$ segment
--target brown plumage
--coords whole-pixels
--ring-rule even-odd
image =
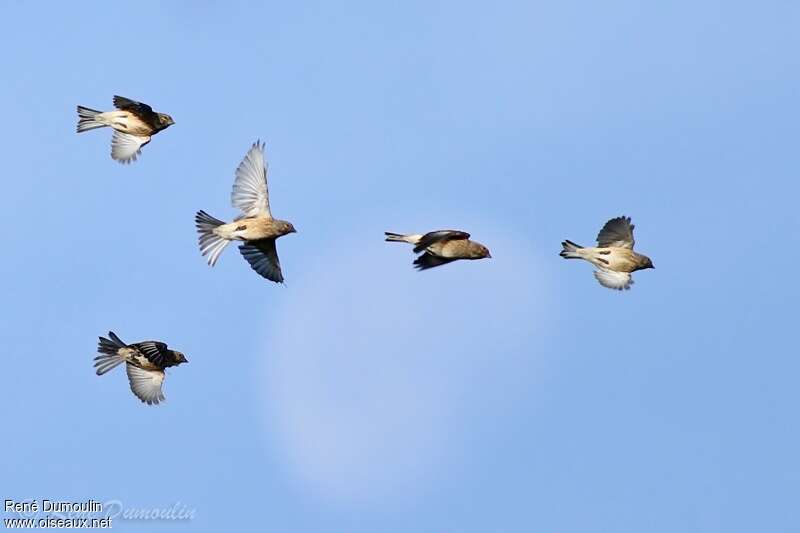
[[[121,96],[114,96],[113,101],[116,111],[103,112],[77,105],[78,118],[77,133],[108,126],[115,130],[112,137],[112,158],[122,163],[129,163],[136,160],[140,153],[143,146],[150,142],[152,136],[175,123],[169,115],[154,112],[150,106]]]
[[[116,335],[110,331],[109,338],[99,337],[98,352],[101,354],[95,357],[95,366],[97,375],[102,375],[122,363],[126,363],[126,370],[132,392],[143,402],[149,405],[156,404],[165,399],[162,390],[162,386],[165,376],[164,369],[173,366],[188,362],[183,353],[169,349],[165,343],[157,341],[144,341],[127,345]]]
[[[231,240],[245,241],[239,248],[241,254],[258,274],[272,281],[280,283],[284,281],[276,248],[276,240],[280,237],[297,231],[290,222],[273,218],[270,210],[267,177],[268,166],[264,158],[264,144],[255,142],[237,169],[231,198],[233,206],[241,210],[242,214],[229,224],[213,217],[204,211],[198,211],[195,218],[201,254],[208,257],[208,265],[214,266],[222,252]]]
[[[569,259],[576,258],[586,260],[598,268],[594,274],[599,283],[605,287],[618,290],[629,289],[634,282],[630,273],[643,269],[654,268],[653,264],[649,257],[632,251],[635,243],[633,235],[634,226],[629,217],[622,216],[609,220],[600,231],[597,237],[598,247],[582,247],[568,240],[562,242],[562,250],[559,256]]]
[[[470,234],[462,231],[454,230],[440,230],[423,234],[399,234],[385,231],[386,241],[393,242],[405,242],[415,245],[413,252],[422,253],[413,263],[418,270],[424,270],[452,262],[461,259],[467,259],[471,260],[487,258],[492,258],[488,248],[477,242],[469,240]]]

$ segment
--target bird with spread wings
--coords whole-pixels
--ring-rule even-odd
[[[634,226],[630,217],[621,216],[607,221],[597,236],[598,247],[582,247],[569,240],[563,241],[560,256],[567,259],[576,258],[586,260],[598,268],[593,274],[601,285],[611,289],[620,290],[629,289],[634,282],[630,273],[638,270],[654,268],[651,258],[633,251],[635,242],[633,235]]]
[[[232,205],[242,212],[232,223],[226,223],[213,217],[204,211],[197,211],[195,218],[196,225],[199,236],[199,247],[202,255],[207,257],[208,264],[213,267],[224,249],[233,240],[242,241],[239,250],[255,272],[267,279],[277,283],[284,282],[276,247],[276,240],[280,237],[297,231],[290,222],[273,218],[270,207],[267,178],[268,167],[264,155],[264,144],[257,141],[252,146],[236,170],[236,175],[231,196]]]
[[[126,362],[126,371],[132,392],[144,403],[151,405],[157,404],[165,399],[162,389],[166,368],[188,362],[183,353],[168,348],[167,344],[159,341],[144,341],[127,345],[112,331],[108,331],[109,338],[99,337],[98,350],[99,354],[95,359],[96,375],[103,375],[120,364]]]
[[[113,96],[113,103],[117,110],[103,112],[81,106],[76,106],[79,118],[77,129],[78,133],[109,126],[113,129],[111,157],[116,161],[125,164],[135,161],[141,153],[141,148],[150,142],[152,136],[174,124],[174,120],[167,114],[154,112],[150,106],[121,96]]]

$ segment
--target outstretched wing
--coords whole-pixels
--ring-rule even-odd
[[[633,235],[634,226],[631,222],[630,217],[621,216],[610,220],[606,223],[600,231],[597,237],[598,247],[618,247],[622,248],[633,249],[635,241]]]
[[[420,270],[420,271],[432,268],[446,264],[455,260],[455,259],[444,258],[426,252],[419,256],[413,263],[416,269]]]
[[[414,249],[414,253],[420,253],[433,244],[441,241],[448,240],[469,239],[470,234],[462,231],[454,230],[440,230],[438,231],[430,232],[422,236],[422,237],[417,243]]]
[[[284,279],[282,275],[279,259],[277,253],[275,239],[260,239],[262,240],[250,241],[238,247],[242,255],[248,262],[253,270],[265,278],[277,283],[283,283]]]
[[[610,271],[608,270],[598,270],[594,272],[594,276],[601,285],[608,288],[618,290],[628,290],[634,282],[630,273]]]
[[[171,352],[165,343],[156,341],[144,341],[131,345],[136,348],[152,363],[160,367],[168,366],[166,364],[171,362],[172,356]]]
[[[162,390],[162,386],[164,378],[164,372],[160,370],[147,371],[128,363],[126,367],[127,374],[132,392],[143,402],[149,405],[157,404],[165,399]]]
[[[271,217],[269,202],[267,178],[268,167],[264,155],[264,144],[257,140],[252,146],[236,170],[236,174],[231,197],[232,205],[236,208],[240,209],[245,217],[265,216]]]
[[[116,95],[113,98],[113,104],[118,109],[128,111],[140,116],[145,115],[143,116],[151,115],[154,113],[152,109],[149,105]]]
[[[150,142],[150,136],[142,137],[120,132],[115,130],[113,133],[111,147],[111,155],[113,159],[123,164],[127,164],[136,161],[141,152],[141,148]]]

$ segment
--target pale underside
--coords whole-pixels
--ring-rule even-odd
[[[162,388],[165,375],[163,370],[145,370],[131,363],[126,363],[126,370],[132,392],[141,400],[149,405],[156,404],[165,399]]]
[[[133,347],[121,348],[119,353],[124,356],[126,363],[126,371],[132,392],[141,400],[149,405],[158,403],[164,399],[162,388],[165,375],[163,370],[154,362],[147,358],[144,353]],[[155,349],[155,343],[144,342],[139,344],[144,352],[153,351],[150,347],[151,343]],[[157,359],[161,355],[151,355]]]
[[[617,272],[609,270],[601,269],[594,272],[594,276],[601,285],[608,288],[618,290],[628,290],[634,282],[630,273],[624,272]]]

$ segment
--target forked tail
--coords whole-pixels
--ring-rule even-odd
[[[421,235],[411,234],[407,235],[390,232],[385,232],[386,239],[384,240],[391,242],[404,242],[412,244],[416,244],[420,240],[422,236]]]
[[[563,248],[559,255],[564,258],[568,259],[575,258],[581,258],[581,256],[577,251],[583,248],[583,247],[568,240],[566,240],[561,243]]]
[[[213,267],[217,261],[220,255],[230,241],[216,234],[214,229],[226,223],[213,217],[202,210],[197,212],[195,219],[197,230],[199,234],[199,246],[202,256],[208,256],[208,264]]]
[[[124,355],[119,354],[119,349],[127,347],[113,332],[109,331],[110,340],[104,337],[99,337],[98,349],[99,355],[94,358],[96,371],[97,375],[102,375],[125,361]]]
[[[102,114],[102,112],[78,105],[77,108],[79,119],[77,127],[77,131],[78,133],[90,130],[107,126],[108,125],[97,119],[97,116]]]

